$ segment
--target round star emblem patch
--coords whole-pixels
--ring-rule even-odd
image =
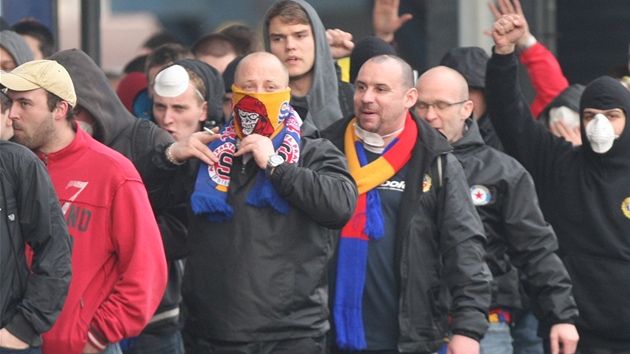
[[[626,217],[630,219],[630,197],[624,199],[621,205],[621,208],[623,213]]]
[[[484,186],[480,185],[474,185],[470,187],[471,197],[474,205],[477,206],[485,205],[489,203],[491,199],[491,194],[488,188]]]

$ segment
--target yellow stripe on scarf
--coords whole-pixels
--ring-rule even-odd
[[[357,122],[355,117],[347,126],[345,134],[344,145],[345,152],[348,162],[350,171],[357,184],[359,193],[363,194],[371,190],[395,175],[395,170],[383,156],[361,168],[354,143],[361,140],[355,134],[353,124]]]

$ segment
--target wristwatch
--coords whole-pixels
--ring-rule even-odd
[[[266,176],[269,177],[272,175],[275,168],[285,162],[284,158],[278,154],[274,154],[269,157],[265,171]]]

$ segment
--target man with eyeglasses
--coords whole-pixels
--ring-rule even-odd
[[[346,154],[351,173],[358,185],[360,195],[357,209],[351,221],[343,228],[331,275],[331,304],[334,324],[332,353],[395,352],[434,353],[444,346],[449,313],[453,318],[450,328],[454,334],[448,345],[449,353],[478,353],[480,340],[487,329],[487,310],[490,303],[490,273],[484,261],[484,232],[479,218],[469,197],[464,174],[445,139],[425,122],[411,114],[410,109],[416,102],[417,96],[411,67],[400,58],[388,54],[370,58],[360,69],[355,82],[354,108],[356,118],[340,121],[322,133]]]
[[[477,122],[473,115],[474,105],[468,94],[468,86],[464,77],[453,69],[443,66],[438,66],[427,71],[417,81],[418,99],[414,108],[415,113],[444,135],[453,147],[453,153],[462,164],[469,184],[471,198],[483,223],[487,241],[487,263],[493,275],[493,293],[489,316],[490,327],[480,344],[482,353],[512,353],[512,339],[510,333],[511,317],[514,311],[522,308],[517,267],[525,277],[524,284],[541,324],[541,333],[551,339],[552,353],[557,353],[561,345],[565,353],[574,353],[579,338],[573,322],[578,314],[577,307],[572,295],[571,281],[560,259],[554,252],[558,248],[556,236],[550,225],[546,223],[538,204],[535,187],[530,175],[516,160],[484,143]]]

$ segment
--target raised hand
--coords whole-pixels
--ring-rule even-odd
[[[326,32],[327,39],[330,47],[333,59],[337,59],[349,56],[354,48],[354,44],[352,41],[353,37],[350,33],[343,31],[339,29],[327,29]]]
[[[523,23],[519,15],[501,15],[503,16],[494,22],[492,30],[492,35],[495,45],[494,51],[498,54],[508,54],[513,52],[517,41],[524,33]]]
[[[580,126],[579,125],[573,128],[563,121],[559,120],[550,125],[550,131],[557,136],[564,137],[567,141],[572,143],[575,146],[582,145],[582,141],[581,137]]]
[[[400,0],[375,0],[373,11],[373,26],[376,36],[390,43],[394,40],[394,34],[402,25],[413,18],[413,15],[409,14],[398,15]]]
[[[522,47],[528,43],[529,39],[532,35],[529,29],[528,23],[524,14],[519,0],[497,0],[498,9],[492,1],[488,3],[489,7],[495,18],[496,21],[503,16],[501,15],[518,15],[521,19],[524,32],[522,36],[516,43],[517,46]]]

